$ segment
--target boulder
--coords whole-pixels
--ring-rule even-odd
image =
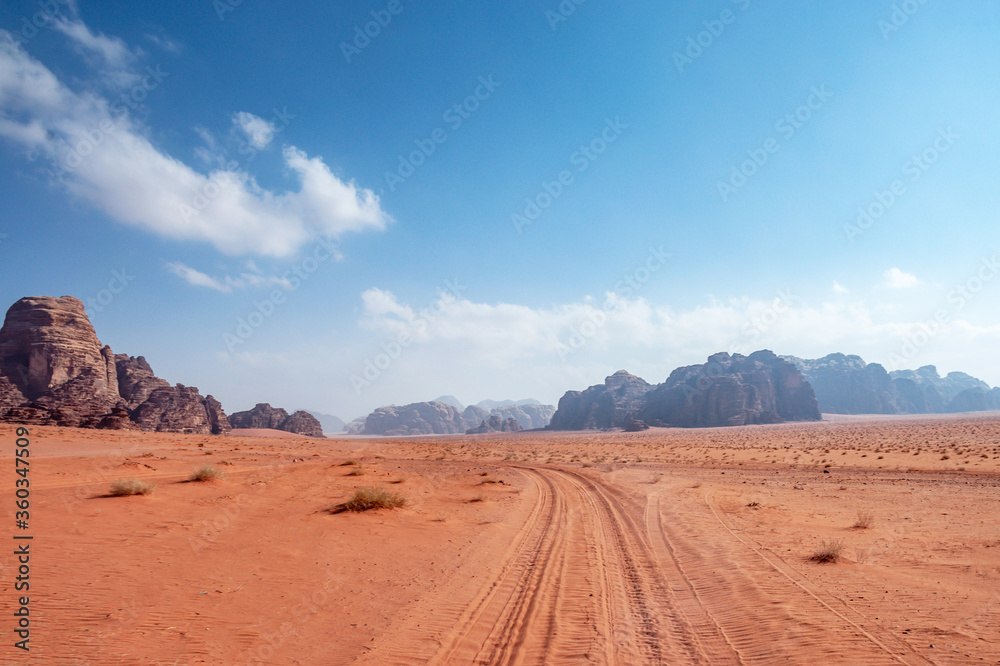
[[[303,410],[293,412],[277,429],[284,431],[319,438],[325,438],[322,426],[319,420],[311,414]]]

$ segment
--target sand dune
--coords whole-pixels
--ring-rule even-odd
[[[150,664],[223,663],[371,664],[998,663],[1000,591],[1000,417],[960,415],[934,418],[846,419],[821,423],[704,430],[656,429],[640,433],[530,433],[503,436],[324,440],[246,436],[213,437],[32,428],[32,663]],[[408,498],[403,509],[333,514],[326,511],[363,485],[383,486]],[[110,482],[131,476],[157,485],[150,496],[108,497]],[[810,559],[824,541],[842,541],[840,561],[822,565]],[[5,607],[12,602],[13,555],[0,556]],[[224,472],[222,480],[188,483],[191,471],[207,462]],[[3,457],[13,456],[14,427],[0,427]]]

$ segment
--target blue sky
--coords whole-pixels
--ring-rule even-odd
[[[935,363],[941,371],[964,370],[1000,385],[997,257],[1000,42],[1000,7],[982,2],[847,2],[829,6],[718,0],[674,9],[661,3],[539,2],[510,7],[481,3],[351,2],[343,3],[204,2],[182,4],[7,1],[0,9],[0,255],[4,270],[0,301],[8,305],[24,295],[74,295],[85,301],[100,338],[117,352],[145,355],[160,376],[214,393],[231,412],[262,401],[355,417],[383,404],[412,402],[451,392],[463,401],[532,397],[551,402],[622,367],[658,383],[677,365],[701,362],[711,352],[761,349],[809,357],[842,350],[899,369]]]

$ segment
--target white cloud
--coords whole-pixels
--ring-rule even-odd
[[[915,275],[904,272],[898,268],[894,267],[883,272],[883,286],[895,289],[910,288],[918,286],[922,283]]]
[[[117,115],[108,100],[94,94],[73,92],[46,67],[26,53],[9,33],[0,29],[0,136],[20,144],[31,153],[47,157],[53,164],[52,176],[74,195],[83,198],[118,221],[167,238],[210,243],[223,253],[234,255],[254,254],[280,257],[292,255],[305,244],[321,237],[335,238],[346,232],[384,229],[390,220],[373,191],[337,179],[320,157],[311,157],[292,145],[283,150],[284,165],[298,177],[298,190],[277,192],[261,187],[251,175],[232,164],[203,174],[157,149],[147,137],[149,131],[126,114]],[[111,46],[107,57],[115,57]]]
[[[88,26],[78,19],[70,20],[61,17],[53,22],[53,27],[70,39],[76,49],[95,66],[101,68],[102,78],[117,87],[124,88],[136,84],[140,78],[132,69],[137,59],[137,53],[133,52],[121,39],[93,33]]]
[[[850,293],[850,290],[843,286],[837,281],[834,281],[832,287],[833,293],[844,294]]]
[[[233,115],[233,123],[239,130],[243,132],[252,146],[258,149],[262,149],[271,143],[275,133],[275,128],[273,124],[253,114],[241,111]]]
[[[286,279],[272,276],[263,276],[252,262],[248,262],[248,269],[253,272],[243,272],[237,277],[225,276],[221,278],[216,278],[179,262],[172,262],[167,264],[167,269],[191,285],[210,289],[226,293],[231,293],[235,290],[276,286],[288,289],[292,286]]]

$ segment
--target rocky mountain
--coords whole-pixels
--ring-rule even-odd
[[[334,415],[321,413],[309,410],[302,410],[308,412],[320,422],[323,432],[338,433],[346,431],[347,425],[343,420]]]
[[[220,404],[214,398],[201,396],[197,389],[169,383],[156,377],[145,359],[113,354],[110,347],[101,345],[80,301],[70,296],[22,298],[8,310],[0,335],[0,420],[19,423],[76,427],[128,429],[136,428],[153,431],[223,434],[231,429]]]
[[[569,391],[563,397],[549,427],[558,430],[617,428],[643,429],[643,424],[684,427],[708,427],[773,423],[792,420],[820,420],[820,415],[812,388],[795,366],[765,350],[746,356],[722,353],[711,356],[706,364],[675,369],[663,384],[652,386],[642,379],[622,370],[608,377],[603,385],[595,385],[584,391]]]
[[[381,407],[367,416],[362,434],[395,436],[400,435],[445,434],[464,433],[467,427],[461,413],[453,406],[440,401],[414,403],[400,407],[396,406]]]
[[[813,387],[821,412],[843,414],[895,414],[901,411],[899,394],[889,373],[880,364],[866,364],[859,356],[836,353],[820,359],[801,359],[794,357],[782,357],[796,365]]]
[[[606,378],[604,384],[592,386],[584,391],[569,391],[560,399],[558,408],[551,418],[549,428],[555,430],[576,430],[624,427],[637,417],[645,406],[646,395],[654,388],[644,380],[625,371],[621,370]]]
[[[233,428],[244,429],[272,429],[315,437],[324,437],[321,424],[314,416],[305,411],[298,411],[290,415],[282,408],[275,408],[267,403],[259,403],[250,410],[234,413],[228,418]]]
[[[353,420],[346,424],[345,428],[345,432],[350,435],[358,435],[363,433],[366,422],[367,416],[363,416]]]
[[[445,395],[439,397],[431,402],[441,402],[452,406],[460,412],[466,408],[464,406],[458,399],[451,395]]]
[[[709,357],[706,364],[683,367],[673,371],[666,381],[646,396],[646,404],[641,413],[641,419],[651,425],[666,425],[684,427],[708,427],[750,425],[791,421],[820,420],[821,416],[813,390],[796,366],[763,349],[748,356],[720,353]]]
[[[453,405],[439,401],[430,401],[401,406],[391,406],[379,408],[367,416],[363,427],[356,429],[357,434],[380,435],[444,434],[464,433],[469,430],[476,430],[495,415],[501,423],[512,419],[521,429],[534,429],[546,427],[555,411],[554,406],[537,404],[533,401],[520,404],[511,404],[488,412],[478,405],[470,405],[461,411]]]
[[[504,419],[496,413],[492,413],[488,418],[483,420],[477,428],[468,429],[465,434],[483,434],[503,432],[519,432],[525,430],[518,421],[509,417]]]
[[[528,402],[523,401],[518,403],[493,408],[490,414],[494,414],[507,419],[513,419],[519,423],[522,429],[528,430],[545,428],[550,422],[556,410],[554,406],[541,404],[536,401]]]
[[[490,412],[495,409],[515,405],[521,406],[528,405],[542,405],[540,401],[534,399],[512,400],[501,400],[499,401],[487,399],[476,403],[477,406],[482,408],[488,412]]]
[[[826,413],[855,414],[945,413],[994,410],[1000,409],[1000,390],[991,388],[984,382],[964,373],[953,372],[942,378],[934,366],[924,366],[918,369],[887,372],[880,364],[867,364],[858,356],[837,353],[818,359],[801,359],[793,357],[784,357],[800,369],[814,388],[821,411]]]

